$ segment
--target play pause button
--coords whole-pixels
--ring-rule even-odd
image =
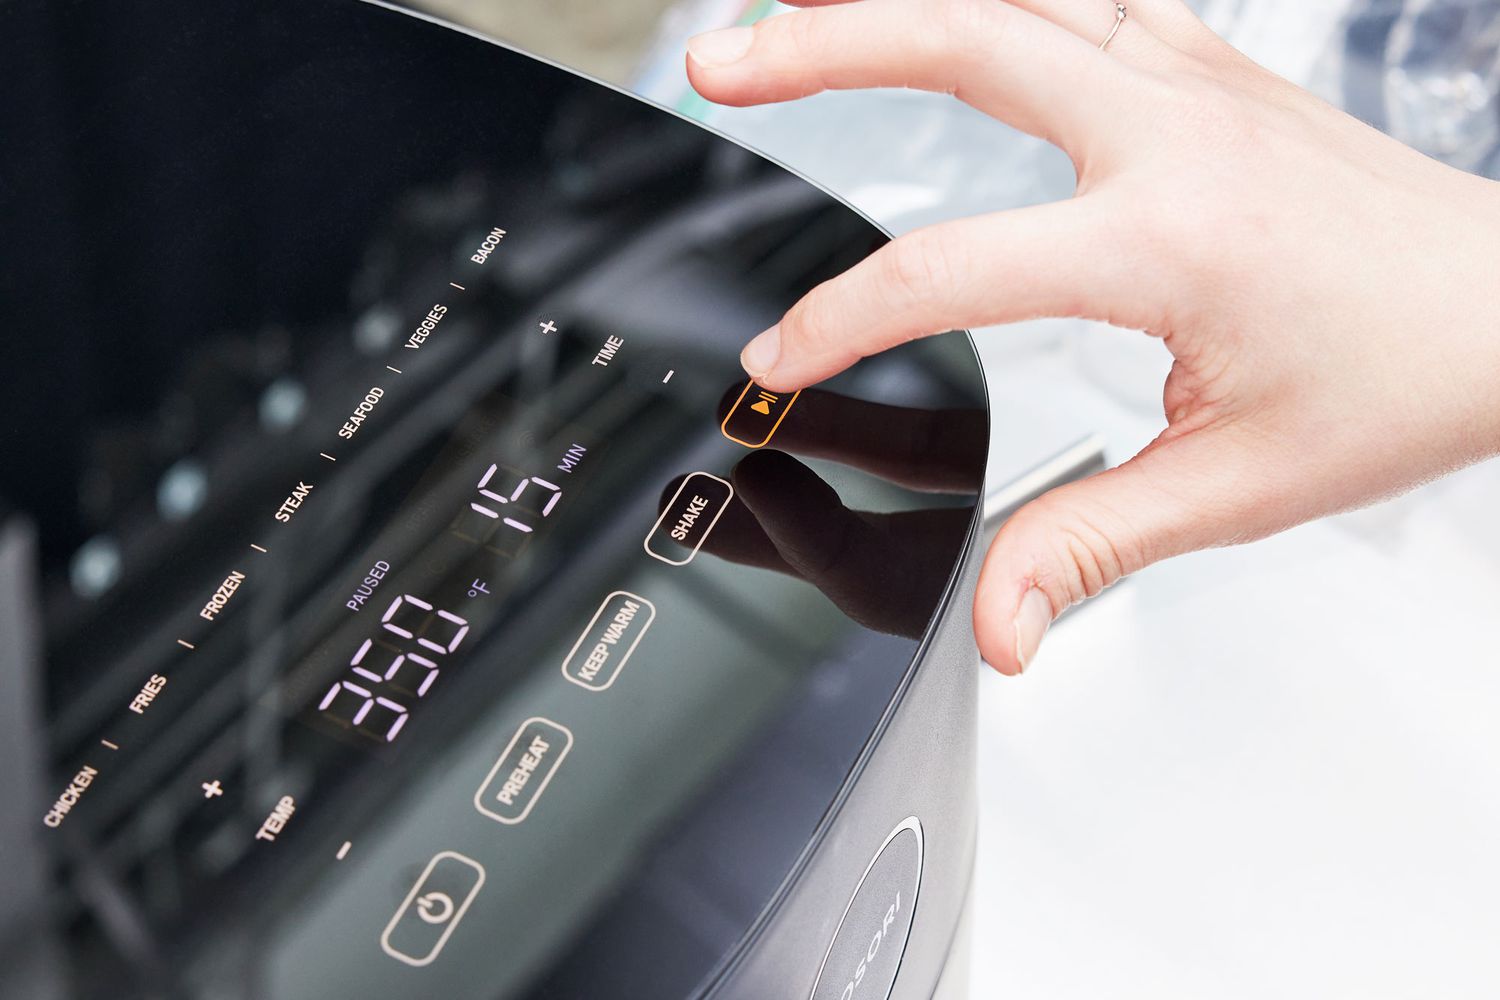
[[[723,434],[732,441],[750,448],[759,448],[768,443],[800,393],[774,393],[749,381],[720,426]]]

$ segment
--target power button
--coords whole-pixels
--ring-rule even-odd
[[[415,967],[426,966],[437,958],[486,879],[484,868],[476,861],[452,851],[443,851],[433,857],[417,880],[386,927],[380,939],[382,949],[392,958]]]

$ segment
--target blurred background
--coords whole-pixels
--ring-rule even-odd
[[[1495,0],[1188,0],[1210,25],[1256,59],[1421,149],[1471,171],[1494,175],[1500,132],[1495,96],[1500,77],[1500,3]],[[769,0],[619,0],[605,5],[576,0],[409,0],[403,4],[460,24],[701,117],[712,115],[667,80],[680,82],[681,43],[687,35],[711,27],[750,22],[787,9]]]
[[[976,876],[973,994],[1042,997],[1484,997],[1500,996],[1500,853],[1500,726],[1500,519],[1500,470],[1491,462],[1372,509],[1316,523],[1251,546],[1192,555],[1145,571],[1060,623],[1025,679],[981,675],[981,845]],[[689,34],[779,13],[779,5],[741,0],[428,0],[420,7],[609,81],[703,121],[809,175],[896,233],[941,219],[1068,197],[1074,178],[1062,154],[939,96],[901,91],[831,94],[772,108],[716,109],[692,94],[681,69]],[[1500,176],[1500,0],[1205,0],[1194,5],[1213,28],[1261,63],[1429,154],[1471,172]],[[1114,462],[1126,458],[1161,430],[1160,391],[1169,361],[1159,341],[1080,321],[1046,321],[976,332],[995,412],[990,479],[998,483],[1087,433],[1104,435]]]
[[[454,23],[465,25],[483,34],[500,39],[615,84],[627,85],[639,68],[644,55],[661,26],[662,19],[677,6],[672,0],[613,0],[606,4],[581,0],[424,0],[401,5],[423,10]]]

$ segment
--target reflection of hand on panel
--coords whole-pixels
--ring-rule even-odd
[[[851,466],[912,490],[936,494],[977,493],[987,439],[985,413],[977,410],[922,410],[869,402],[810,388],[795,411],[787,411],[777,434],[777,450],[761,450],[742,459],[731,472],[732,496],[712,536],[702,543],[702,549],[727,560],[798,576],[815,585],[852,619],[872,629],[910,637],[921,636],[952,571],[951,561],[934,553],[951,553],[973,521],[970,505],[885,513],[849,510],[831,486],[789,452]],[[723,414],[743,404],[744,390],[731,390],[719,404]],[[662,499],[678,497],[685,485],[673,481]]]

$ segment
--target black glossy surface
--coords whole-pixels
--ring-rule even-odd
[[[529,58],[389,10],[353,3],[51,3],[0,1],[0,61],[12,82],[0,113],[0,211],[6,243],[0,310],[10,352],[0,380],[0,671],[6,686],[0,849],[10,882],[0,901],[0,997],[676,996],[690,994],[765,908],[835,795],[912,659],[963,551],[986,451],[981,385],[970,347],[956,336],[899,349],[802,395],[768,447],[752,452],[719,434],[719,420],[742,387],[736,350],[803,292],[884,242],[872,226],[818,190],[692,124]],[[410,715],[389,744],[390,714],[354,733],[317,710],[366,637],[385,634],[397,652],[419,649],[380,628],[379,614],[406,592],[453,616],[409,615],[443,646],[440,677],[417,698],[419,674],[399,673],[388,692]],[[418,969],[383,954],[379,936],[428,863],[445,850],[474,860],[486,878],[436,959]],[[565,726],[574,740],[520,823],[498,822],[473,799],[524,720],[540,716]],[[615,682],[598,691],[568,681],[560,667],[607,594],[643,595],[656,613]],[[736,497],[690,564],[653,560],[642,545],[663,503],[694,470],[728,479]],[[523,532],[490,539],[475,487],[492,462],[536,478]],[[83,766],[98,774],[55,829],[41,819]],[[296,808],[274,841],[255,837],[286,795]],[[347,605],[375,564],[391,566],[359,611]],[[234,573],[245,577],[209,621],[199,613]],[[350,439],[338,432],[374,388],[381,394]],[[140,714],[128,707],[152,676],[167,682]],[[404,346],[436,305],[446,309],[417,348]],[[506,233],[483,264],[471,258],[494,228]],[[623,341],[606,366],[592,363],[609,336]]]

